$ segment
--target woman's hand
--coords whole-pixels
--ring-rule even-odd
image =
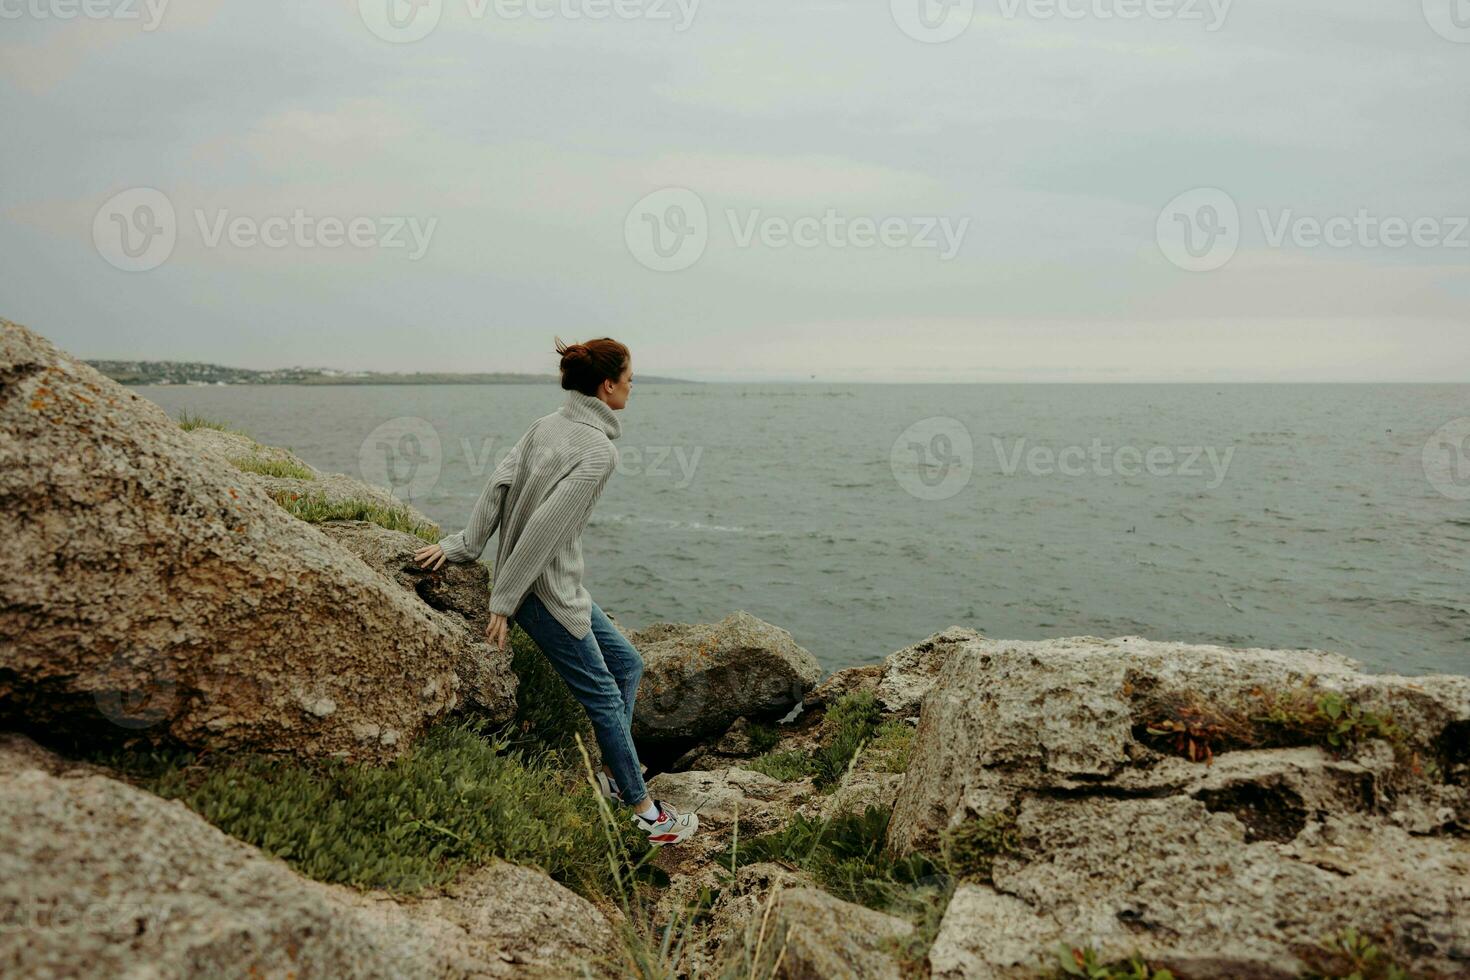
[[[498,613],[491,613],[486,630],[486,639],[490,646],[500,651],[504,651],[508,641],[509,627],[507,618],[503,615]]]
[[[444,550],[439,544],[435,543],[419,548],[414,554],[414,558],[421,566],[435,571],[444,564],[446,557]]]

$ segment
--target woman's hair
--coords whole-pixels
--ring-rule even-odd
[[[561,387],[565,390],[577,390],[586,395],[595,395],[598,388],[604,380],[619,380],[629,360],[629,349],[620,342],[605,337],[568,345],[563,343],[558,336],[556,340],[556,351],[560,356]]]

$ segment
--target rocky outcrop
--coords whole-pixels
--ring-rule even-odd
[[[391,510],[399,510],[409,519],[426,527],[436,527],[432,519],[410,504],[395,497],[388,489],[363,482],[345,474],[316,469],[288,449],[264,445],[242,433],[202,426],[186,431],[199,453],[217,462],[232,465],[255,462],[286,464],[310,477],[283,476],[243,469],[238,479],[274,497],[278,495],[296,495],[321,499],[328,503],[366,502]]]
[[[661,773],[646,781],[650,796],[669,801],[682,811],[697,813],[700,823],[698,833],[680,846],[661,849],[653,863],[671,877],[685,875],[696,876],[695,884],[714,886],[714,866],[717,856],[727,849],[737,833],[741,839],[780,829],[799,813],[810,815],[815,811],[815,792],[811,778],[786,783],[750,769],[730,768],[710,771],[693,770]]]
[[[960,835],[983,820],[1007,826],[1005,835],[991,837],[990,865],[956,893],[930,957],[935,977],[1031,977],[1058,942],[1095,946],[1105,959],[1140,954],[1182,977],[1295,977],[1316,949],[1346,928],[1379,938],[1399,961],[1429,975],[1456,973],[1470,965],[1470,867],[1465,773],[1449,747],[1470,719],[1470,678],[1363,675],[1344,657],[1308,651],[1248,650],[1087,637],[1037,642],[970,640],[950,652],[923,704],[911,760],[889,828],[889,845],[898,851],[935,848],[946,831]],[[1359,721],[1342,745],[1316,744],[1303,721],[1275,723],[1283,738],[1271,748],[1252,748],[1239,719],[1266,718],[1275,710],[1305,711],[1319,704]],[[1190,739],[1214,745],[1212,763],[1187,759]],[[1169,720],[1192,726],[1193,736],[1170,731]]]
[[[605,955],[617,941],[610,926],[594,906],[537,871],[496,861],[463,877],[442,893],[408,900],[310,881],[295,874],[286,864],[220,832],[179,802],[168,802],[85,768],[74,770],[21,739],[10,738],[0,748],[0,897],[6,928],[0,929],[0,959],[7,975],[41,978],[84,976],[216,977],[311,976],[395,978],[567,976],[575,963]]]
[[[915,644],[892,653],[883,662],[875,693],[883,710],[901,717],[917,717],[924,698],[935,683],[939,673],[955,650],[985,638],[980,633],[968,627],[952,626]]]
[[[472,657],[463,626],[397,586],[318,529],[289,515],[231,466],[213,459],[163,411],[13,322],[0,321],[0,501],[10,519],[8,546],[0,557],[0,723],[85,740],[139,736],[216,749],[244,747],[378,760],[400,753],[430,722],[461,704],[457,666]]]
[[[643,656],[645,667],[635,706],[634,735],[641,742],[663,747],[684,747],[703,738],[723,733],[738,717],[777,718],[793,709],[816,683],[822,671],[814,656],[795,643],[790,633],[740,610],[716,624],[657,623],[628,637]]]
[[[325,534],[364,561],[370,567],[462,628],[464,642],[457,648],[460,656],[456,666],[464,699],[488,714],[495,723],[507,721],[515,715],[518,680],[511,667],[512,655],[509,646],[503,651],[492,648],[484,639],[489,617],[489,570],[483,563],[447,563],[437,570],[427,570],[413,560],[413,553],[425,543],[413,534],[391,530],[367,521],[327,521],[316,526]]]
[[[741,868],[710,910],[710,922],[694,946],[691,960],[707,974],[712,963],[743,976],[771,977],[775,980],[827,980],[840,977],[856,980],[899,980],[901,974],[893,945],[914,931],[909,922],[839,899],[815,887],[808,875],[761,861]]]

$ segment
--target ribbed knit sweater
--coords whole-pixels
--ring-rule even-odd
[[[618,463],[618,453],[612,441],[621,433],[620,424],[612,409],[599,399],[571,389],[557,411],[535,420],[509,453],[499,463],[478,500],[465,529],[439,542],[450,562],[477,561],[491,534],[500,529],[489,607],[491,612],[511,616],[530,591],[536,593],[552,615],[576,638],[584,638],[591,630],[591,597],[582,584],[584,565],[580,539],[593,507]]]

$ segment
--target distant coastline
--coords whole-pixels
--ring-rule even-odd
[[[258,385],[281,384],[317,385],[448,384],[521,384],[538,385],[560,383],[557,375],[500,372],[484,373],[345,371],[331,368],[299,367],[259,370],[229,367],[203,362],[159,361],[140,361],[93,359],[85,362],[114,381],[126,385]],[[639,375],[638,384],[699,384],[683,379]]]

